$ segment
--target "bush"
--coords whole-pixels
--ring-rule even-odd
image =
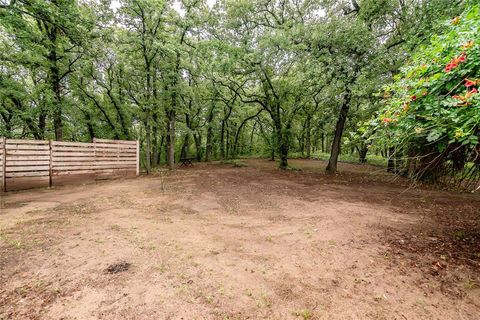
[[[480,11],[478,6],[473,6],[462,15],[444,24],[445,33],[432,38],[430,44],[418,50],[411,61],[401,71],[400,75],[396,76],[393,84],[386,87],[384,96],[386,106],[380,115],[372,124],[376,133],[376,138],[382,140],[387,144],[393,146],[406,157],[405,167],[411,177],[437,181],[443,177],[457,176],[458,172],[463,172],[461,181],[475,181],[479,176],[480,159],[479,155],[480,149],[479,139],[480,133],[480,96],[478,92],[480,83]]]

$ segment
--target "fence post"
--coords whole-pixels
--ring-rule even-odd
[[[2,188],[3,192],[5,192],[7,191],[6,180],[6,137],[4,137],[2,138],[3,142],[2,149],[3,147],[2,153],[3,157],[2,158]]]
[[[52,186],[53,172],[53,153],[52,144],[52,140],[49,140],[49,188],[53,187]]]
[[[137,140],[136,143],[136,176],[139,176],[140,174],[140,147],[139,140]]]

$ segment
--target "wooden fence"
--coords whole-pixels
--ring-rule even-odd
[[[78,180],[84,178],[106,178],[120,175],[139,174],[139,141],[122,141],[116,140],[94,139],[92,143],[10,139],[0,138],[0,177],[3,191],[23,189],[39,186],[51,186],[56,183],[61,184],[69,180]]]

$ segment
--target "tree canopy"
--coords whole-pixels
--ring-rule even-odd
[[[472,90],[478,83],[478,8],[466,1],[436,0],[248,0],[184,0],[178,1],[136,0],[1,0],[0,5],[0,135],[7,137],[88,141],[94,137],[120,139],[140,139],[142,148],[142,164],[147,172],[163,162],[173,168],[178,157],[193,157],[198,161],[246,156],[266,156],[279,160],[280,169],[288,169],[288,157],[329,154],[328,172],[336,172],[338,158],[347,153],[356,153],[363,163],[369,152],[392,157],[401,153],[413,155],[414,149],[435,148],[439,153],[450,153],[460,143],[466,165],[472,162],[472,150],[478,150],[478,99]],[[364,126],[377,112],[381,116],[368,127]]]

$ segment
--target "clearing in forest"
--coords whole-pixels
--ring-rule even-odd
[[[385,173],[380,168],[364,165],[339,164],[342,175],[327,178],[323,172],[325,164],[318,161],[295,160],[291,163],[304,171],[279,171],[272,162],[264,160],[244,160],[246,167],[216,164],[203,164],[187,169],[128,180],[2,194],[0,218],[0,319],[340,319],[480,319],[479,256],[479,236],[471,230],[478,221],[480,201],[477,195],[408,188],[407,182]]]

